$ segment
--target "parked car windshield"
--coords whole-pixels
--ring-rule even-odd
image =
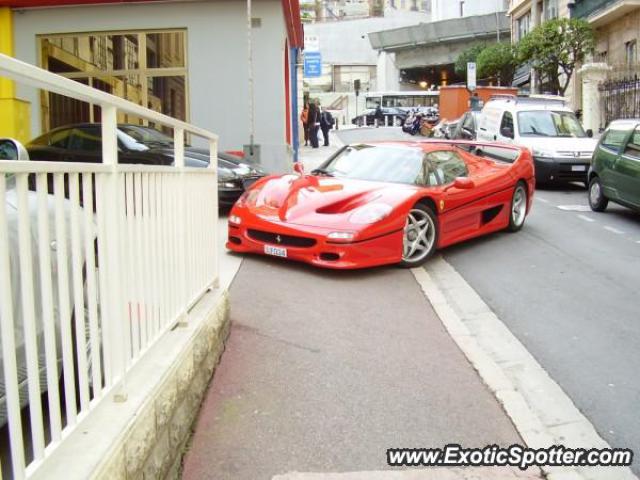
[[[544,111],[525,111],[518,113],[518,122],[520,135],[527,136],[562,137],[577,137],[579,138],[587,136],[578,120],[572,112]]]
[[[143,144],[164,145],[169,146],[173,145],[173,139],[152,128],[132,125],[121,125],[117,128],[137,141]]]
[[[346,148],[335,157],[315,171],[340,178],[424,185],[425,181],[427,164],[424,160],[424,152],[420,149],[401,148],[389,146],[354,145]]]

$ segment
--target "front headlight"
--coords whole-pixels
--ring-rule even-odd
[[[334,242],[341,242],[348,243],[354,240],[355,234],[352,232],[332,232],[327,235],[328,240],[330,240]]]
[[[388,216],[392,212],[392,207],[383,203],[373,203],[357,208],[351,215],[349,219],[350,222],[356,224],[371,224],[379,221]]]
[[[543,149],[534,147],[532,150],[532,153],[534,157],[545,158],[551,158],[553,157],[555,152],[551,150]]]
[[[235,215],[230,215],[228,218],[229,223],[237,225],[239,225],[242,223],[242,219],[239,216]]]
[[[218,183],[219,188],[229,188],[227,189],[237,188],[237,186],[234,182],[227,180],[219,180]]]

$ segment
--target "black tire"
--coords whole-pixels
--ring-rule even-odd
[[[437,248],[439,237],[439,225],[437,216],[430,207],[419,202],[410,210],[403,234],[402,259],[399,265],[405,268],[415,268],[425,263],[435,252]],[[408,259],[405,256],[405,247],[411,240],[415,241],[421,236],[415,225],[410,229],[411,218],[418,219],[426,221],[425,225],[429,225],[425,231],[425,242],[424,249],[418,255],[418,251],[412,252]]]
[[[510,204],[509,219],[509,224],[507,228],[508,232],[516,232],[522,229],[526,219],[528,198],[527,189],[526,185],[523,181],[519,181],[516,185]]]
[[[593,176],[589,183],[588,190],[588,194],[589,204],[591,209],[596,212],[603,212],[607,207],[609,201],[604,194],[602,186],[601,181],[598,176]]]

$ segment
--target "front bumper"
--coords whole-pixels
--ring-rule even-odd
[[[587,180],[587,174],[591,163],[590,158],[576,158],[578,159],[560,157],[556,158],[542,158],[534,156],[535,174],[537,183],[566,183],[574,181],[583,182]]]
[[[373,238],[349,243],[334,243],[327,239],[327,235],[333,230],[317,227],[295,225],[269,221],[253,216],[248,220],[246,215],[240,215],[243,220],[243,225],[234,225],[229,222],[227,248],[233,252],[252,253],[266,255],[265,246],[277,247],[286,249],[286,259],[312,264],[320,267],[336,269],[357,269],[401,262],[402,242],[402,230]]]

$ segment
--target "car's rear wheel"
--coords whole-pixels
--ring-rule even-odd
[[[589,204],[592,210],[598,212],[603,212],[607,207],[609,201],[604,194],[602,186],[601,181],[598,176],[595,176],[590,180],[588,190]]]
[[[403,234],[403,245],[401,266],[411,268],[419,266],[425,262],[435,252],[437,245],[439,231],[437,217],[431,208],[425,205],[418,203],[410,211],[407,217]]]
[[[508,230],[511,232],[518,232],[523,226],[526,218],[527,208],[527,192],[525,184],[520,181],[517,184],[512,197],[510,215]]]

